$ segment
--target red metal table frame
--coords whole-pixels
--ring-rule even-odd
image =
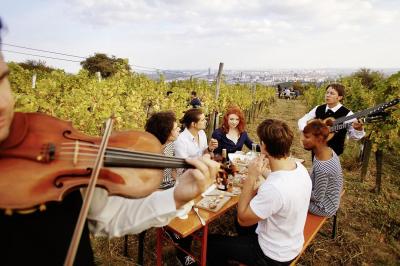
[[[209,223],[217,219],[230,209],[237,205],[239,197],[234,195],[218,212],[210,212],[205,210],[199,209],[199,213],[206,222],[206,226],[202,226],[199,219],[192,209],[188,214],[188,219],[183,220],[179,218],[175,218],[168,224],[167,228],[171,230],[183,238],[192,235],[193,237],[201,242],[201,246],[200,259],[196,258],[200,261],[199,265],[206,266],[207,251],[208,229]],[[160,266],[162,265],[162,249],[164,240],[171,242],[178,248],[182,250],[186,253],[194,257],[196,257],[188,251],[184,250],[176,244],[170,239],[166,236],[163,228],[157,228],[157,265]],[[200,236],[194,234],[198,231],[200,232]],[[196,199],[196,202],[202,198],[200,197]]]

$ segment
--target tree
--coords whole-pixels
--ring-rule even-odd
[[[55,70],[54,68],[47,66],[45,61],[37,60],[39,61],[33,60],[27,60],[24,62],[18,64],[23,68],[29,70],[44,72],[49,73]]]
[[[85,60],[80,63],[83,68],[84,69],[88,70],[91,75],[95,74],[96,72],[100,72],[102,77],[105,78],[110,77],[117,73],[117,72],[121,70],[130,71],[130,67],[127,59],[119,58],[114,57],[116,56],[109,57],[105,54],[97,53],[93,56],[89,57]]]
[[[371,71],[370,69],[362,68],[361,69],[354,73],[353,76],[357,78],[361,79],[361,84],[370,90],[376,88],[376,83],[382,80],[383,80],[383,74],[377,71]]]

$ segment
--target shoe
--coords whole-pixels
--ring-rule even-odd
[[[177,257],[180,262],[183,266],[197,266],[198,264],[192,256],[188,255],[183,255],[182,257],[182,254],[178,254]]]

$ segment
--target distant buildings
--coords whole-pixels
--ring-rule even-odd
[[[334,81],[339,79],[343,76],[349,75],[358,70],[355,69],[334,69],[328,68],[326,69],[273,69],[261,71],[226,70],[223,73],[225,81],[232,84],[237,83],[258,83],[273,86],[285,82],[297,82],[295,81],[310,83],[322,83],[326,81]],[[200,71],[196,70],[186,71],[170,71],[162,73],[167,82],[175,80],[183,80],[193,78],[204,80],[211,82],[215,81],[217,73],[209,68],[209,69]],[[157,75],[148,75],[152,78],[159,78],[159,74]]]

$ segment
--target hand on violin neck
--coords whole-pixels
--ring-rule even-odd
[[[210,155],[203,155],[202,157],[195,159],[186,159],[187,162],[195,167],[195,169],[189,169],[182,174],[182,175],[178,177],[178,181],[174,191],[174,197],[176,205],[176,208],[180,208],[184,204],[200,195],[203,192],[211,185],[220,167],[220,164],[210,159]]]

